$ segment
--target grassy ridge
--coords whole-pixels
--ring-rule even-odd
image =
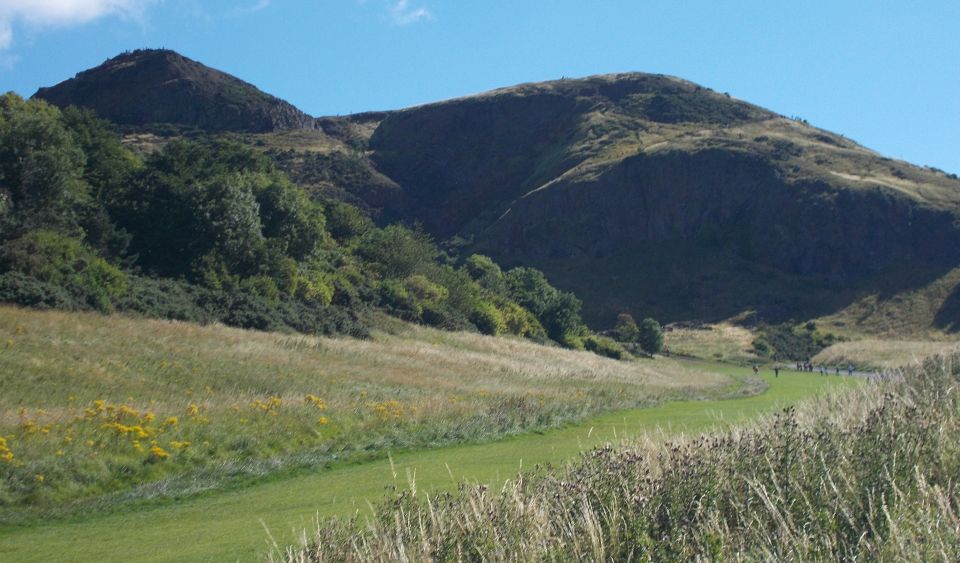
[[[492,439],[521,432],[554,427],[604,411],[647,405],[664,400],[720,393],[732,384],[731,379],[660,362],[617,362],[589,354],[537,345],[526,341],[438,331],[396,323],[394,334],[379,333],[369,340],[319,338],[89,314],[37,312],[3,306],[0,316],[0,434],[4,436],[9,459],[0,461],[0,523],[110,508],[139,500],[188,496],[232,482],[384,451]]]
[[[281,546],[296,542],[304,529],[314,530],[316,518],[369,514],[366,503],[382,499],[386,487],[407,488],[411,477],[421,491],[455,490],[462,481],[486,483],[495,488],[522,469],[539,464],[562,465],[585,449],[652,433],[674,436],[736,423],[834,387],[857,384],[853,379],[762,375],[770,389],[763,394],[717,401],[680,401],[649,408],[609,413],[572,426],[539,434],[527,434],[496,442],[400,453],[376,462],[341,466],[324,471],[173,505],[124,514],[0,531],[0,555],[19,560],[44,560],[69,550],[76,560],[138,559],[147,560],[249,559],[269,550],[261,519]],[[748,370],[719,365],[702,364],[693,366],[700,371],[743,377]],[[136,529],[136,534],[117,534],[116,529]]]

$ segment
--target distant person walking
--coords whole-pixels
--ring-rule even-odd
[[[853,368],[852,364],[848,364],[847,368],[848,376],[852,376],[853,372]]]
[[[838,365],[835,369],[836,376],[840,376],[840,368]]]
[[[778,378],[779,376],[780,367],[777,365],[775,366],[774,367],[775,377]]]

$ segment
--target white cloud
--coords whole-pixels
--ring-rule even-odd
[[[159,0],[0,0],[0,49],[9,48],[13,42],[13,24],[16,22],[39,28],[46,27],[62,27],[80,25],[104,17],[114,15],[134,19],[141,18],[146,7]]]
[[[411,7],[408,0],[395,0],[391,5],[389,10],[391,19],[395,25],[408,25],[423,20],[428,20],[432,18],[431,12],[426,7]]]
[[[229,12],[228,15],[232,17],[244,16],[258,12],[270,7],[272,0],[259,0],[249,5],[239,7]]]

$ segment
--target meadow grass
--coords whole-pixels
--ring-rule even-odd
[[[516,436],[494,442],[394,453],[391,457],[363,463],[337,464],[331,468],[238,490],[120,514],[45,523],[0,530],[0,557],[24,561],[45,560],[69,553],[71,559],[83,561],[136,560],[170,561],[259,559],[272,550],[264,525],[280,547],[311,539],[319,520],[326,527],[328,517],[372,516],[369,504],[382,500],[386,491],[407,489],[412,481],[422,496],[429,492],[456,491],[465,483],[483,484],[495,490],[524,470],[539,466],[562,466],[587,449],[641,437],[657,440],[733,425],[822,392],[858,385],[858,379],[826,378],[796,374],[774,378],[772,372],[760,376],[768,391],[721,400],[678,401],[647,408],[606,413],[559,429]],[[750,371],[725,364],[683,364],[687,368],[746,380]]]
[[[697,327],[667,326],[664,335],[664,346],[673,354],[710,360],[739,363],[760,361],[759,357],[754,353],[752,344],[757,335],[746,328],[727,323],[705,324]]]
[[[918,365],[929,357],[954,351],[960,351],[960,342],[952,341],[888,340],[866,338],[861,340],[837,343],[818,353],[812,360],[815,365],[842,366],[852,365],[861,370],[890,370]]]
[[[180,498],[283,472],[314,469],[337,460],[383,455],[388,451],[484,440],[560,426],[604,411],[649,405],[669,399],[715,395],[731,391],[739,385],[727,377],[660,361],[618,362],[590,354],[542,346],[526,341],[438,331],[404,324],[367,340],[320,338],[92,314],[33,311],[0,307],[0,418],[0,524],[107,510],[145,500]]]
[[[960,429],[960,356],[941,356],[893,377],[841,394],[829,394],[797,407],[789,407],[733,430],[666,442],[644,440],[622,448],[602,447],[583,454],[579,462],[564,468],[526,472],[497,489],[476,486],[431,496],[413,490],[396,493],[380,506],[374,517],[314,527],[299,548],[275,551],[272,558],[289,562],[463,560],[529,561],[547,560],[620,561],[768,560],[773,561],[957,561],[960,557],[960,500],[956,479],[960,471],[960,448],[955,437]]]

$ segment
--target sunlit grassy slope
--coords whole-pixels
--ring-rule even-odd
[[[885,340],[869,338],[855,341],[838,343],[822,351],[812,359],[814,364],[823,364],[829,366],[845,366],[849,364],[861,369],[868,370],[881,369],[886,370],[916,366],[933,355],[954,353],[960,350],[960,343],[953,341]]]
[[[763,394],[724,400],[681,401],[650,408],[621,411],[595,417],[579,424],[548,432],[527,434],[495,442],[394,454],[392,459],[342,466],[241,490],[130,513],[0,530],[0,556],[20,560],[44,560],[68,553],[73,560],[249,560],[270,550],[265,525],[281,547],[296,541],[300,532],[316,528],[316,519],[369,512],[367,503],[382,498],[388,487],[406,488],[412,481],[421,492],[451,489],[464,480],[497,485],[521,470],[539,464],[561,464],[576,457],[578,452],[591,447],[659,431],[671,436],[743,421],[826,390],[854,384],[855,380],[783,373],[779,378],[763,373],[769,389]],[[708,373],[724,373],[742,378],[748,370],[719,365],[698,364],[688,366]]]
[[[244,480],[317,468],[338,460],[382,456],[387,451],[487,440],[527,431],[547,429],[605,411],[649,405],[668,399],[691,398],[730,392],[738,385],[727,377],[684,368],[672,362],[618,362],[590,354],[537,345],[530,342],[444,332],[402,325],[364,341],[252,332],[222,327],[72,313],[38,312],[6,307],[0,309],[0,431],[6,442],[0,463],[0,524],[107,509],[149,499],[187,497],[207,490],[239,486]]]

